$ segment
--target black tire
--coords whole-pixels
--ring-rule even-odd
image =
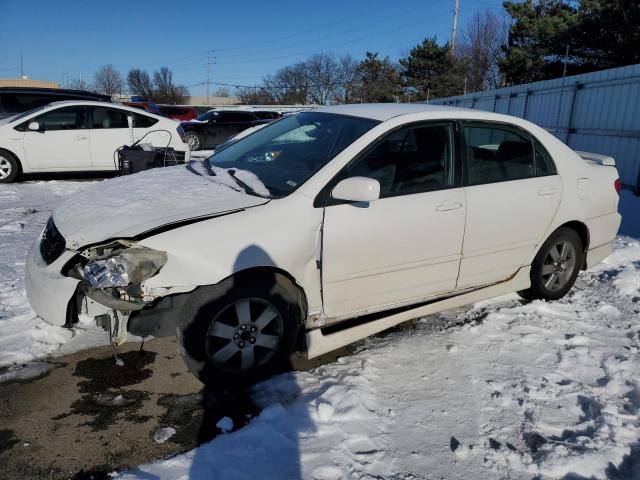
[[[290,355],[296,346],[302,320],[302,312],[297,288],[283,275],[268,273],[258,280],[238,277],[228,279],[214,286],[202,287],[192,294],[181,311],[177,324],[177,335],[181,355],[193,374],[205,384],[217,388],[233,388],[247,386],[288,368]],[[250,350],[254,365],[244,364]],[[249,311],[249,321],[239,319]],[[268,320],[274,313],[278,315]]]
[[[202,135],[196,132],[191,131],[187,131],[184,135],[185,144],[186,142],[192,151],[195,151],[203,149],[204,144]]]
[[[518,293],[523,298],[529,300],[539,299],[550,300],[556,300],[563,297],[573,286],[582,265],[584,253],[582,241],[575,230],[565,227],[561,227],[552,234],[544,243],[532,263],[530,276],[531,282],[531,287]]]
[[[15,181],[18,177],[21,171],[20,164],[16,157],[9,152],[4,150],[0,150],[0,183],[10,183]]]

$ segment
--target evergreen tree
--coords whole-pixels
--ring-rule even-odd
[[[353,101],[372,102],[393,102],[397,100],[399,92],[400,77],[397,69],[390,61],[388,57],[382,59],[378,58],[378,53],[367,52],[365,59],[360,62],[355,75]]]
[[[415,87],[418,92],[418,98],[422,99],[444,97],[462,93],[464,81],[464,68],[451,54],[450,44],[439,45],[435,37],[425,39],[425,41],[411,49],[408,57],[399,61],[402,68],[402,75],[406,85]]]
[[[524,2],[505,1],[504,7],[513,20],[509,33],[508,44],[503,48],[504,54],[498,63],[508,83],[524,83],[562,76],[567,46],[570,50],[567,59],[567,74],[575,74],[632,64],[640,61],[640,2],[636,0],[585,0],[571,2],[560,0],[528,0]]]

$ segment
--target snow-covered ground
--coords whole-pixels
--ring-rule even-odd
[[[640,478],[640,214],[640,199],[624,191],[620,207],[624,215],[622,234],[616,241],[614,253],[602,264],[580,276],[574,290],[562,301],[522,303],[515,294],[420,320],[415,326],[360,343],[357,353],[313,370],[282,375],[254,387],[254,399],[262,408],[261,414],[242,429],[223,434],[194,451],[116,475],[119,479],[224,479],[461,478]],[[103,343],[106,336],[89,323],[71,331],[47,325],[37,318],[28,305],[23,286],[24,260],[28,247],[41,230],[52,209],[68,195],[84,189],[91,182],[55,181],[0,185],[0,368]]]
[[[42,230],[53,209],[67,197],[91,185],[92,181],[36,181],[9,185],[0,185],[0,367],[11,367],[0,370],[0,381],[14,375],[23,376],[27,374],[22,367],[18,373],[15,369],[26,363],[55,353],[60,354],[68,353],[104,343],[104,333],[92,324],[83,324],[73,330],[69,330],[49,325],[38,318],[29,305],[24,288],[24,261],[30,245]],[[31,370],[36,374],[42,366],[34,363]]]

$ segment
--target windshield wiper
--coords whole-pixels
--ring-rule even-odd
[[[216,176],[216,174],[212,167],[211,163],[210,163],[209,159],[206,159],[203,163],[206,169],[210,176]]]
[[[227,169],[228,174],[233,178],[238,185],[244,189],[246,193],[263,198],[270,198],[270,196],[266,196],[259,193],[249,185],[237,177],[234,169]]]

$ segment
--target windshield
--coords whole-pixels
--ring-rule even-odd
[[[214,111],[208,111],[201,115],[196,118],[196,120],[201,121],[207,121],[213,117],[214,116],[218,114],[218,112]]]
[[[7,121],[11,122],[19,120],[34,113],[44,109],[44,108],[48,106],[49,105],[42,105],[44,106],[37,107],[19,114],[13,116],[8,118]]]
[[[280,119],[215,153],[208,160],[212,166],[237,171],[247,171],[255,175],[270,193],[271,197],[284,197],[295,190],[349,145],[380,122],[370,119],[318,112],[303,112]]]

